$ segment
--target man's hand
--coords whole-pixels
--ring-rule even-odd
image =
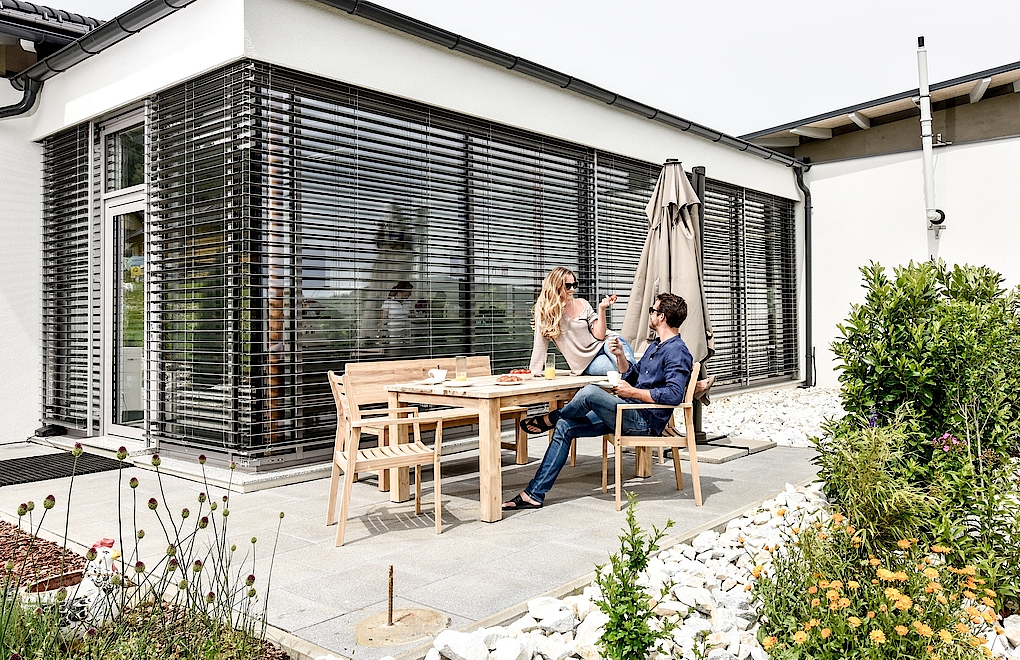
[[[619,385],[614,390],[614,394],[622,398],[633,399],[646,403],[655,403],[651,396],[650,391],[634,387],[625,381],[621,381]]]
[[[608,341],[608,347],[611,354],[619,359],[622,358],[626,358],[618,335],[613,335]]]

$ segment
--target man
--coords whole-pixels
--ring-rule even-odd
[[[687,304],[682,298],[670,293],[656,295],[655,303],[649,310],[649,325],[658,336],[635,366],[628,361],[618,340],[611,340],[610,351],[616,359],[622,382],[611,393],[595,385],[587,385],[562,409],[525,420],[521,425],[544,430],[554,429],[552,439],[535,476],[525,490],[503,505],[504,510],[540,508],[567,459],[573,438],[599,436],[615,430],[617,406],[626,403],[652,403],[675,405],[682,403],[692,367],[692,356],[679,334],[679,328],[687,316]],[[669,409],[649,409],[645,410],[625,410],[623,417],[623,432],[628,435],[661,435],[672,413]]]

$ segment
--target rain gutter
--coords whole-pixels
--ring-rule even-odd
[[[348,13],[447,48],[540,80],[683,131],[691,133],[742,152],[746,152],[800,170],[804,165],[800,160],[641,103],[555,70],[480,43],[364,0],[316,0],[321,3]]]
[[[806,349],[805,378],[801,387],[813,387],[816,383],[816,373],[815,350],[813,344],[813,337],[812,318],[813,312],[812,297],[813,293],[812,270],[812,202],[810,189],[804,182],[803,174],[811,167],[806,158],[802,167],[795,168],[796,183],[804,195],[804,221],[805,263],[805,344]]]
[[[35,64],[11,79],[12,86],[25,92],[23,99],[17,104],[0,108],[0,118],[13,117],[30,111],[45,81],[52,77],[105,50],[135,33],[196,1],[194,0],[147,0],[74,41],[55,53]]]

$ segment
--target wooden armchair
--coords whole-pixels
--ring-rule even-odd
[[[677,406],[654,404],[622,404],[617,407],[617,412],[615,433],[603,435],[602,488],[602,492],[606,492],[608,479],[608,448],[611,443],[615,449],[615,488],[616,510],[620,510],[622,506],[621,490],[622,454],[623,447],[671,448],[678,490],[684,490],[679,451],[680,447],[687,447],[689,454],[696,506],[702,506],[702,499],[697,459],[692,403],[700,364],[694,363],[682,403]],[[676,427],[672,414],[661,436],[623,436],[622,431],[623,411],[627,409],[654,409],[656,408],[675,410],[679,409],[683,410],[686,435],[682,436]]]
[[[415,467],[415,512],[421,514],[421,465],[432,462],[434,490],[436,534],[441,533],[441,468],[440,464],[443,423],[442,418],[430,420],[435,426],[435,444],[430,448],[421,442],[421,420],[418,416],[417,408],[407,407],[359,412],[349,399],[347,394],[349,387],[347,375],[340,376],[329,370],[328,377],[337,408],[338,424],[332,462],[332,470],[328,502],[327,527],[336,521],[336,504],[340,473],[344,473],[343,488],[341,494],[336,546],[341,546],[343,542],[353,482],[357,479],[357,472],[408,467]],[[384,425],[391,428],[413,426],[414,441],[404,444],[389,444],[363,450],[359,449],[362,429],[370,427],[378,429]]]

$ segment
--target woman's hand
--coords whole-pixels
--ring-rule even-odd
[[[603,310],[613,305],[617,300],[617,294],[612,294],[605,297],[599,302],[599,309]]]

